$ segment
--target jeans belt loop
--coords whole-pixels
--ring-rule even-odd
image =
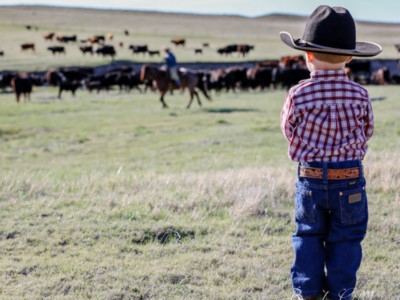
[[[362,161],[360,160],[358,160],[359,168],[359,172],[360,172],[359,176],[360,178],[364,177],[363,168]]]
[[[327,171],[328,167],[327,169],[327,163],[324,162],[323,165],[322,169],[323,171],[323,183],[326,184],[327,184],[328,180]]]

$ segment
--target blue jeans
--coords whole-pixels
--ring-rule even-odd
[[[364,177],[360,159],[340,162],[319,162],[299,163],[299,166],[323,168],[323,179],[316,179],[299,177],[296,183],[295,204],[295,217],[297,230],[292,238],[295,258],[291,271],[292,282],[295,293],[304,297],[317,296],[327,291],[332,299],[349,300],[356,284],[356,273],[360,265],[362,257],[361,243],[366,233],[368,218],[368,211]],[[327,180],[327,169],[339,169],[360,167],[360,177],[355,179]]]

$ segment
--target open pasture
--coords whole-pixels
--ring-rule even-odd
[[[287,144],[279,128],[279,119],[285,91],[275,90],[212,94],[213,102],[207,102],[201,94],[203,107],[193,103],[191,110],[184,109],[188,102],[187,91],[165,96],[170,109],[161,109],[157,93],[102,91],[98,94],[80,90],[74,98],[66,91],[61,100],[57,99],[58,88],[53,87],[34,87],[30,102],[17,104],[9,88],[0,94],[0,299],[292,299],[289,270],[293,259],[291,235],[294,230],[294,185],[296,165],[286,157]],[[111,61],[97,56],[81,55],[77,44],[66,44],[66,54],[52,55],[46,48],[58,43],[45,41],[42,36],[49,32],[78,35],[78,39],[109,32],[114,35],[113,44],[124,41],[124,49],[117,49],[116,60],[161,61],[161,57],[135,56],[127,49],[129,44],[149,44],[150,49],[159,49],[174,38],[187,38],[186,48],[172,47],[179,61],[243,61],[237,55],[221,57],[215,52],[217,48],[236,41],[255,45],[255,49],[246,59],[276,59],[283,55],[298,54],[279,42],[278,32],[284,30],[301,35],[305,18],[289,16],[269,16],[257,18],[230,16],[205,16],[123,11],[111,11],[42,7],[0,7],[1,50],[6,53],[0,60],[2,70],[43,70],[60,66],[104,64]],[[400,299],[399,245],[400,241],[400,115],[399,86],[366,86],[374,100],[375,130],[365,162],[370,214],[369,232],[363,244],[364,260],[358,275],[356,299]],[[362,23],[358,24],[358,38],[376,41],[384,46],[383,58],[395,58],[399,55],[393,45],[398,42],[399,24]],[[21,52],[19,44],[36,42],[36,51]],[[195,55],[192,50],[205,42],[211,45],[202,55]]]
[[[187,94],[166,97],[171,109],[160,110],[157,93],[121,93],[115,90],[97,95],[82,91],[74,98],[66,94],[61,101],[56,99],[56,88],[37,88],[30,103],[15,104],[12,94],[0,93],[0,157],[2,170],[0,178],[0,296],[4,299],[292,299],[289,271],[293,257],[290,236],[294,229],[293,212],[295,165],[286,156],[287,144],[279,130],[279,115],[285,91],[274,91],[213,95],[213,103],[205,102],[201,109],[195,103],[191,110],[186,110]],[[370,87],[371,98],[386,98],[373,103],[377,127],[365,163],[368,186],[370,217],[369,231],[364,244],[364,261],[360,270],[356,299],[398,299],[400,293],[399,250],[400,159],[398,153],[400,137],[400,103],[397,98],[399,87]]]
[[[130,60],[152,62],[162,62],[162,56],[150,56],[146,54],[133,54],[128,45],[148,45],[149,50],[159,50],[166,45],[171,46],[180,62],[197,61],[244,61],[237,53],[227,56],[218,55],[216,50],[229,44],[248,44],[256,46],[245,59],[250,60],[278,59],[282,56],[299,53],[287,47],[279,39],[279,31],[289,31],[295,36],[301,36],[306,18],[296,16],[272,15],[255,18],[249,18],[237,16],[221,15],[212,16],[208,15],[170,14],[151,12],[123,11],[115,10],[111,11],[101,10],[33,6],[0,6],[0,32],[2,39],[0,51],[4,51],[4,56],[0,57],[1,69],[30,71],[41,70],[63,66],[80,65],[97,65],[111,62],[111,58],[87,54],[83,55],[78,48],[81,39],[86,39],[92,36],[112,34],[114,40],[106,40],[106,44],[114,45],[117,53],[115,60],[122,61]],[[385,50],[378,58],[397,58],[399,54],[393,45],[400,43],[398,35],[400,24],[390,24],[358,22],[358,40],[372,40],[381,44]],[[44,41],[44,35],[50,32],[68,36],[76,34],[78,42],[65,43],[65,54],[53,54],[46,48],[60,45],[56,40]],[[20,45],[24,43],[35,43],[35,53],[30,50],[21,51]],[[187,39],[185,47],[172,45],[170,41],[179,38]],[[195,48],[201,48],[204,54],[195,54]],[[209,43],[209,47],[202,47],[203,43]],[[129,30],[129,37],[124,34],[125,30]],[[119,42],[123,42],[124,46],[120,49]],[[25,25],[30,25],[31,29],[27,30]]]

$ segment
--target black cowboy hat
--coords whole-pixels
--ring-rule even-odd
[[[312,52],[319,52],[337,55],[360,56],[374,56],[382,52],[382,47],[376,43],[370,42],[356,42],[356,32],[355,23],[349,11],[342,7],[331,7],[326,5],[322,5],[317,7],[308,19],[302,39],[295,39],[287,32],[280,32],[280,39],[287,45],[295,49]]]

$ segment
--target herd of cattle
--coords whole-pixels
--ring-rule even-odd
[[[94,35],[88,38],[82,39],[78,39],[77,34],[69,35],[56,34],[55,32],[48,32],[43,36],[44,40],[51,42],[55,40],[60,44],[47,47],[47,50],[51,52],[53,55],[60,54],[66,54],[66,47],[62,44],[71,44],[78,43],[78,47],[84,56],[87,52],[92,55],[97,54],[105,56],[110,56],[113,60],[117,53],[116,46],[107,43],[107,42],[111,43],[114,39],[114,35],[110,33],[103,35]],[[228,55],[236,52],[240,55],[244,57],[252,50],[254,49],[254,45],[240,44],[231,44],[217,49],[216,52],[221,55]],[[132,50],[133,55],[134,54],[142,53],[151,56],[155,55],[160,56],[160,51],[158,50],[150,49],[148,45],[144,44],[138,45],[129,45],[128,49]],[[36,44],[33,42],[19,44],[21,51],[36,51]],[[195,54],[202,54],[204,49],[210,47],[210,43],[204,42],[201,46],[193,49]],[[172,39],[170,42],[176,46],[180,46],[185,47],[186,43],[186,39]],[[119,48],[123,48],[124,44],[121,40],[117,44]],[[129,36],[129,32],[126,28],[123,32],[124,35]],[[29,25],[25,25],[26,29],[30,30],[34,28]],[[0,57],[5,55],[4,51],[0,50]],[[37,31],[39,29],[35,27]]]
[[[134,69],[129,65],[122,65],[99,75],[94,73],[94,67],[63,67],[56,70],[50,70],[43,72],[20,73],[7,71],[0,72],[0,89],[12,88],[19,103],[21,94],[28,100],[33,86],[58,86],[58,98],[61,98],[63,91],[70,91],[74,96],[77,89],[85,89],[90,92],[94,90],[98,92],[116,87],[121,91],[129,91],[135,89],[141,92],[149,89],[153,90],[157,89],[156,80],[143,78],[139,69]],[[217,92],[240,89],[241,90],[276,88],[282,88],[287,89],[296,84],[301,80],[309,78],[309,72],[305,66],[304,56],[285,56],[279,60],[260,62],[252,67],[235,66],[223,69],[205,70],[192,70],[198,77],[198,89],[209,91],[213,90]],[[400,84],[400,75],[391,76],[387,68],[383,67],[371,73],[370,60],[354,60],[345,68],[350,79],[363,84]],[[182,67],[180,75],[186,71]]]

